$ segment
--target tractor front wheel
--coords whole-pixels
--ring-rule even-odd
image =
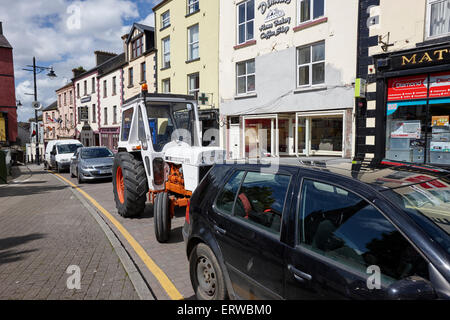
[[[153,213],[154,211],[154,225],[156,238],[158,242],[163,243],[167,242],[169,240],[171,229],[171,216],[169,208],[170,202],[167,192],[158,193],[155,199]]]
[[[143,162],[136,156],[127,152],[120,152],[115,155],[113,167],[113,191],[117,209],[120,215],[124,217],[133,217],[138,216],[144,211],[145,207],[146,198],[148,190],[147,177]]]

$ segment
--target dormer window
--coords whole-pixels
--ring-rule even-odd
[[[134,59],[138,57],[143,54],[143,37],[141,36],[132,42],[132,59]]]

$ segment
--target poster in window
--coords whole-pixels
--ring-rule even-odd
[[[427,75],[419,75],[417,76],[412,76],[397,78],[393,78],[388,80],[388,101],[406,100],[419,99],[427,98],[428,88]]]
[[[421,125],[420,121],[394,121],[392,124],[391,138],[401,138],[416,139],[420,139],[421,133]]]
[[[448,116],[442,115],[444,116],[432,116],[432,126],[449,126],[449,122],[450,116],[446,115]]]
[[[450,95],[450,73],[448,72],[444,72],[446,73],[441,73],[430,75],[430,89],[429,96],[430,98],[449,97]]]

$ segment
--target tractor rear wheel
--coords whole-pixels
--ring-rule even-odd
[[[158,242],[163,243],[167,242],[169,240],[171,229],[171,216],[169,208],[169,198],[167,192],[162,192],[157,194],[154,204],[154,225],[156,238]]]
[[[143,162],[136,156],[127,152],[120,152],[115,155],[113,166],[113,190],[116,207],[120,215],[124,217],[133,217],[141,215],[145,209],[145,205],[148,188],[146,172]]]

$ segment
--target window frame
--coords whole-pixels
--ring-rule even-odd
[[[272,237],[277,240],[280,240],[283,232],[283,221],[285,217],[287,208],[291,206],[287,201],[289,197],[291,189],[295,187],[294,179],[294,175],[292,173],[282,170],[283,173],[279,172],[268,172],[264,174],[279,175],[289,176],[289,183],[286,189],[285,197],[283,203],[283,207],[281,217],[280,231],[276,234],[267,230],[263,227],[257,224],[247,222],[239,217],[235,216],[235,207],[237,198],[242,187],[249,172],[262,174],[260,173],[262,172],[255,170],[243,168],[237,168],[229,171],[232,171],[227,174],[225,182],[221,187],[214,198],[212,203],[212,207],[215,212],[223,217],[231,219],[235,222],[250,228],[256,231],[261,232]],[[225,187],[232,177],[239,172],[245,172],[240,183],[233,201],[233,205],[230,213],[225,212],[221,210],[217,207],[217,201],[219,197],[222,193]]]
[[[146,80],[146,63],[145,61],[140,64],[140,71],[141,83],[145,82]]]
[[[417,252],[429,265],[431,262],[418,246],[411,240],[409,236],[402,231],[394,222],[391,218],[386,215],[372,199],[372,201],[357,191],[351,190],[338,182],[331,182],[322,178],[306,174],[301,174],[300,178],[301,180],[298,186],[297,195],[293,197],[297,202],[294,209],[295,213],[294,222],[295,229],[293,235],[294,241],[293,245],[296,250],[306,252],[317,259],[357,275],[367,277],[367,273],[361,273],[361,271],[340,261],[331,258],[313,250],[304,245],[302,241],[298,241],[301,239],[299,223],[300,223],[300,215],[303,214],[301,206],[302,200],[302,194],[305,180],[316,182],[336,187],[353,194],[365,201],[379,212],[402,236]]]
[[[162,69],[165,69],[170,68],[171,64],[171,49],[170,36],[168,36],[162,39],[161,38],[162,46],[162,51],[161,49],[162,57]],[[166,52],[166,49],[165,44],[168,43],[168,52]],[[166,58],[168,58],[167,60],[166,62]]]
[[[162,79],[162,83],[161,84],[162,88],[162,92],[165,93],[170,93],[171,89],[171,83],[170,78],[165,78],[167,79]],[[165,89],[165,84],[169,84],[168,85],[169,90],[167,92]]]
[[[241,45],[247,43],[247,42],[255,40],[255,14],[254,12],[253,19],[248,20],[247,17],[247,6],[250,1],[254,1],[253,2],[254,11],[256,11],[255,5],[255,1],[253,0],[246,0],[236,4],[236,27],[237,25],[236,32],[236,41],[237,45]],[[247,38],[247,24],[252,21],[253,21],[253,37],[248,39]],[[245,6],[245,15],[244,22],[240,23],[239,20],[239,9],[241,6]],[[239,26],[244,25],[245,32],[244,35],[244,41],[240,42],[239,35]]]
[[[235,69],[236,75],[236,95],[239,96],[243,96],[255,93],[256,91],[256,59],[250,59],[245,61],[237,62],[236,65]],[[244,76],[246,80],[246,88],[245,92],[241,93],[239,91],[239,78],[243,78]],[[251,77],[249,76],[254,76],[255,80],[255,87],[253,91],[248,91],[248,77]],[[254,69],[255,69],[254,73],[247,73],[248,68],[247,64],[252,61],[254,62]],[[245,74],[243,75],[239,75],[238,72],[238,68],[240,64],[245,64]]]
[[[187,15],[190,15],[195,13],[201,10],[200,9],[199,3],[200,5],[200,0],[187,0]],[[197,7],[197,8],[194,7],[198,6]],[[192,7],[192,11],[191,9]]]
[[[133,87],[134,85],[134,72],[133,67],[130,67],[128,70],[128,87]]]
[[[134,59],[138,58],[139,57],[143,54],[144,50],[144,46],[143,35],[141,35],[139,36],[131,42],[131,58]]]
[[[161,29],[163,29],[169,27],[171,25],[170,20],[170,10],[168,10],[161,14]],[[167,13],[167,17],[163,17],[166,15]]]
[[[192,95],[197,99],[200,92],[200,74],[199,72],[195,72],[187,75],[188,85],[188,95]],[[191,82],[191,77],[194,77],[192,76],[197,76],[198,80],[198,88],[194,89],[193,90],[190,86]]]
[[[297,25],[299,25],[315,21],[323,18],[326,17],[326,1],[328,0],[323,0],[324,2],[323,14],[315,18],[313,17],[314,13],[314,4],[315,0],[309,0],[310,1],[310,6],[309,19],[304,21],[301,21],[301,6],[302,2],[307,1],[309,1],[307,0],[297,0],[297,9],[296,11]]]
[[[188,57],[187,61],[191,61],[195,60],[200,59],[200,43],[199,45],[200,36],[199,23],[197,23],[187,28],[187,49]],[[192,37],[190,32],[195,28],[197,28],[197,41],[190,42]],[[198,53],[196,57],[193,57],[192,55],[194,47],[194,45],[197,45],[197,51]]]
[[[449,31],[445,33],[434,35],[430,35],[431,31],[431,9],[432,5],[437,3],[447,1],[448,3],[448,0],[427,0],[426,3],[426,8],[425,29],[425,40],[429,40],[450,36],[450,31]],[[448,20],[450,20],[450,8],[448,11],[448,16],[449,14]]]
[[[326,41],[322,40],[317,42],[297,47],[296,50],[296,88],[322,87],[326,85]],[[315,84],[313,84],[313,66],[317,64],[321,64],[322,62],[324,65],[323,82]],[[313,63],[313,47],[323,43],[324,47],[324,60],[314,61]],[[303,64],[299,64],[299,51],[305,48],[309,48],[310,58],[310,62]],[[309,73],[308,84],[299,84],[300,78],[300,67],[304,67],[309,66]]]

